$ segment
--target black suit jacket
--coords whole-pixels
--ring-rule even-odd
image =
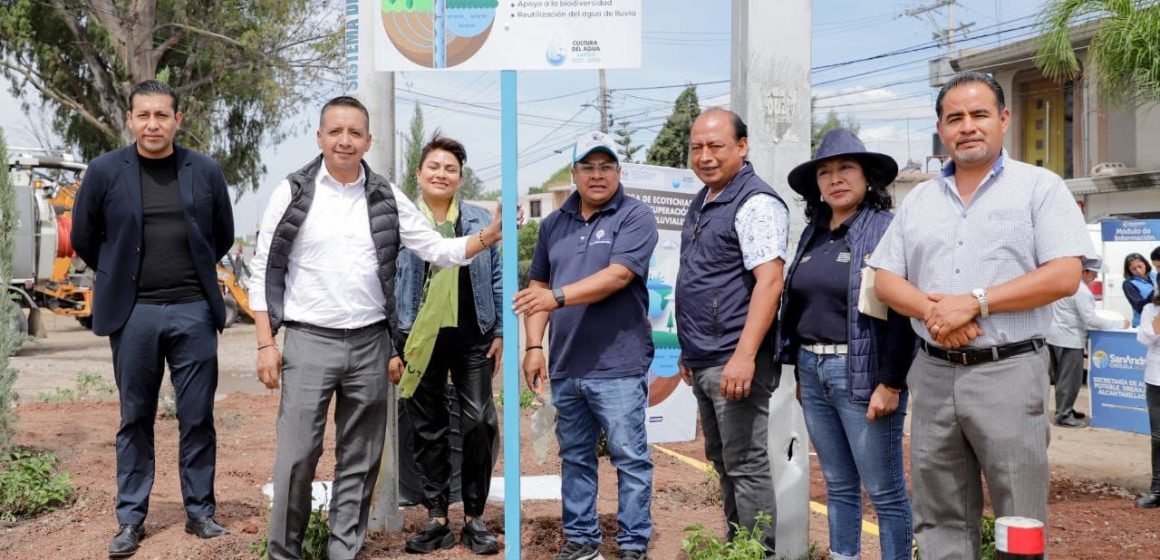
[[[93,332],[98,335],[107,335],[121,329],[136,303],[137,281],[140,272],[143,222],[140,171],[136,143],[108,152],[90,162],[74,205],[71,239],[77,254],[96,272],[93,311]],[[192,257],[199,282],[210,305],[218,331],[224,327],[225,307],[216,279],[216,264],[234,244],[234,226],[229,191],[220,165],[208,156],[176,145],[179,187]]]

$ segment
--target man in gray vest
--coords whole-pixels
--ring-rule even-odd
[[[250,301],[256,316],[258,378],[270,389],[282,386],[268,551],[271,559],[301,559],[302,542],[311,510],[311,483],[321,452],[330,399],[336,396],[336,462],[330,509],[330,535],[327,554],[330,559],[354,559],[364,542],[372,494],[379,471],[387,421],[388,360],[396,353],[392,341],[396,328],[394,292],[396,254],[401,244],[437,266],[467,265],[475,255],[501,239],[500,219],[470,238],[445,239],[431,227],[412,202],[361,160],[372,141],[367,110],[357,99],[345,96],[332,99],[322,109],[317,141],[322,154],[276,186],[261,220]],[[275,335],[280,326],[287,326],[284,353],[278,349]]]
[[[690,166],[705,185],[690,206],[682,233],[679,276],[676,291],[677,328],[681,347],[680,372],[697,397],[707,454],[720,477],[729,539],[734,537],[736,525],[752,529],[761,511],[776,519],[776,503],[768,450],[769,400],[780,378],[780,365],[776,363],[773,325],[782,290],[788,226],[788,208],[774,190],[758,176],[745,158],[748,151],[747,127],[737,114],[723,109],[709,109],[697,118],[690,132]],[[775,523],[764,529],[762,540],[768,556],[775,554]]]

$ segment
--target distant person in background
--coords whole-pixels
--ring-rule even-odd
[[[1074,295],[1057,300],[1052,304],[1053,320],[1047,339],[1051,364],[1050,375],[1055,388],[1056,406],[1054,424],[1061,427],[1084,427],[1086,414],[1073,409],[1083,378],[1083,360],[1088,330],[1097,330],[1127,328],[1129,324],[1128,320],[1103,318],[1096,314],[1094,295],[1089,288],[1095,280],[1101,267],[1100,261],[1088,261],[1083,270],[1079,287]]]
[[[1149,414],[1151,437],[1152,474],[1150,491],[1138,499],[1135,504],[1137,508],[1148,509],[1160,507],[1160,334],[1160,297],[1160,292],[1154,292],[1151,303],[1145,306],[1140,327],[1137,333],[1137,340],[1147,348],[1145,369],[1146,399]]]
[[[1125,257],[1123,290],[1133,310],[1131,325],[1133,328],[1138,327],[1140,323],[1142,310],[1152,297],[1155,290],[1156,276],[1148,262],[1140,253],[1132,253]]]
[[[1151,253],[1150,256],[1154,270],[1160,271],[1160,246],[1156,246]],[[1160,289],[1160,278],[1157,278],[1154,274],[1153,279],[1153,285]]]

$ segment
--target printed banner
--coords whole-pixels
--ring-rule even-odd
[[[1100,220],[1102,241],[1107,242],[1142,241],[1160,241],[1160,220]]]
[[[1136,333],[1128,331],[1090,331],[1089,385],[1091,426],[1145,434],[1150,434],[1148,412],[1145,395],[1144,369],[1146,350],[1136,339]]]
[[[641,66],[641,0],[362,0],[363,16],[374,19],[374,68],[379,71],[467,70],[538,70],[621,68],[635,68]]]
[[[649,371],[649,407],[647,411],[648,442],[653,443],[695,440],[697,405],[691,388],[680,380],[677,362],[680,352],[675,323],[674,292],[679,264],[680,234],[687,208],[702,185],[691,170],[623,163],[621,180],[627,194],[644,202],[652,208],[658,223],[659,239],[651,261],[647,285],[650,297],[648,314],[652,325],[655,356]]]

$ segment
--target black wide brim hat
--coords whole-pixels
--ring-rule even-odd
[[[848,157],[858,160],[871,188],[882,188],[894,181],[898,174],[898,166],[893,158],[884,154],[867,151],[864,145],[853,132],[844,128],[836,128],[827,132],[817,151],[815,158],[797,166],[788,174],[787,180],[793,190],[808,200],[819,200],[820,194],[816,177],[816,167],[819,162],[837,157]]]

